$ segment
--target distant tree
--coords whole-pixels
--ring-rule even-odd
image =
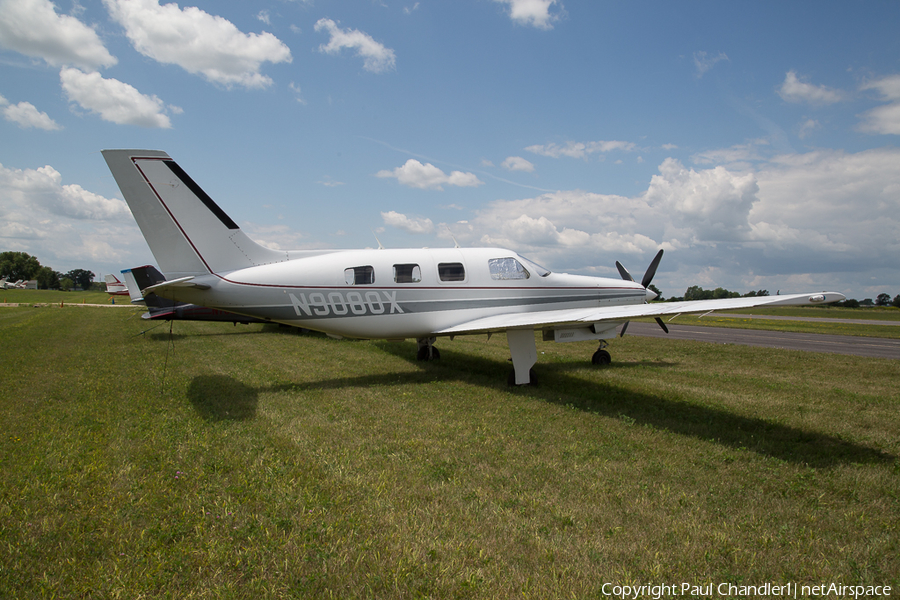
[[[858,300],[854,299],[848,299],[834,304],[841,307],[850,308],[859,308],[860,304]]]
[[[894,297],[891,304],[895,307],[900,308],[900,294],[898,294],[898,295]]]
[[[751,291],[743,296],[746,297],[757,297],[768,296],[770,295],[768,291],[769,290],[758,290],[756,291]]]
[[[26,280],[33,279],[41,266],[37,259],[24,252],[7,251],[0,253],[0,278],[5,278],[11,281]]]
[[[702,287],[694,285],[687,288],[684,294],[684,300],[688,301],[710,299],[712,298],[712,292],[704,290]]]
[[[860,306],[874,306],[874,302],[871,298],[867,298],[859,302]]]
[[[661,292],[654,284],[650,284],[648,287],[649,290],[657,294],[657,296],[656,300],[660,301],[664,300]]]
[[[888,293],[880,293],[876,298],[875,302],[876,306],[889,306],[891,303],[891,299]]]
[[[38,282],[38,287],[41,289],[59,289],[60,285],[60,273],[57,272],[48,267],[42,267],[35,276]]]
[[[82,269],[75,269],[66,273],[65,277],[70,279],[79,287],[83,290],[90,290],[93,279],[95,275],[93,272]]]
[[[65,276],[59,281],[60,289],[63,291],[71,291],[74,287],[75,284],[73,280]]]

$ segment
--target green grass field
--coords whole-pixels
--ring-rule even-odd
[[[778,583],[900,585],[900,361],[629,337],[612,342],[613,365],[599,369],[588,364],[594,345],[538,343],[538,388],[507,388],[509,365],[504,335],[440,340],[441,362],[416,363],[414,343],[340,341],[272,326],[180,322],[150,330],[133,309],[23,308],[0,309],[0,598],[599,598],[604,583]]]
[[[28,290],[13,289],[9,290],[0,290],[0,303],[18,303],[25,304],[48,303],[58,304],[61,302],[65,304],[111,304],[111,296],[104,291],[92,291],[70,292],[54,290]],[[130,304],[130,299],[126,296],[116,296],[116,304]]]

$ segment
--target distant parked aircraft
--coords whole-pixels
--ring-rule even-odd
[[[103,154],[166,280],[142,289],[145,299],[151,292],[162,297],[341,336],[361,338],[417,339],[421,361],[440,357],[433,345],[437,337],[506,332],[514,369],[511,384],[534,383],[532,367],[537,360],[535,329],[541,330],[545,339],[559,342],[589,340],[601,342],[591,361],[599,365],[611,362],[604,340],[615,336],[617,328],[638,317],[654,317],[665,330],[661,316],[759,306],[822,304],[842,300],[844,296],[834,292],[648,304],[657,295],[648,289],[663,254],[661,249],[638,284],[618,261],[621,280],[553,273],[512,251],[500,248],[475,248],[277,251],[256,244],[165,152],[148,150],[103,150]]]
[[[104,277],[106,284],[106,289],[107,293],[114,296],[119,295],[129,295],[128,290],[123,282],[121,282],[114,274],[108,274]]]

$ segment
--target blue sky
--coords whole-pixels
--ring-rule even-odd
[[[622,2],[555,0],[196,1],[176,5],[150,0],[0,0],[0,250],[25,251],[57,270],[88,268],[99,275],[154,261],[98,151],[103,147],[165,149],[256,241],[286,249],[344,247],[401,247],[500,246],[512,248],[554,270],[618,277],[614,261],[621,260],[638,278],[658,248],[667,252],[654,282],[666,296],[682,294],[689,284],[738,290],[838,291],[859,299],[900,292],[900,35],[900,5],[896,2]]]

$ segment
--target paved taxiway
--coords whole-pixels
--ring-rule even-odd
[[[879,358],[900,359],[900,339],[889,339],[868,337],[771,331],[668,324],[670,333],[666,334],[656,323],[631,322],[625,335],[635,335],[651,337],[666,337],[670,339],[696,340],[720,344],[731,344],[844,354]]]

